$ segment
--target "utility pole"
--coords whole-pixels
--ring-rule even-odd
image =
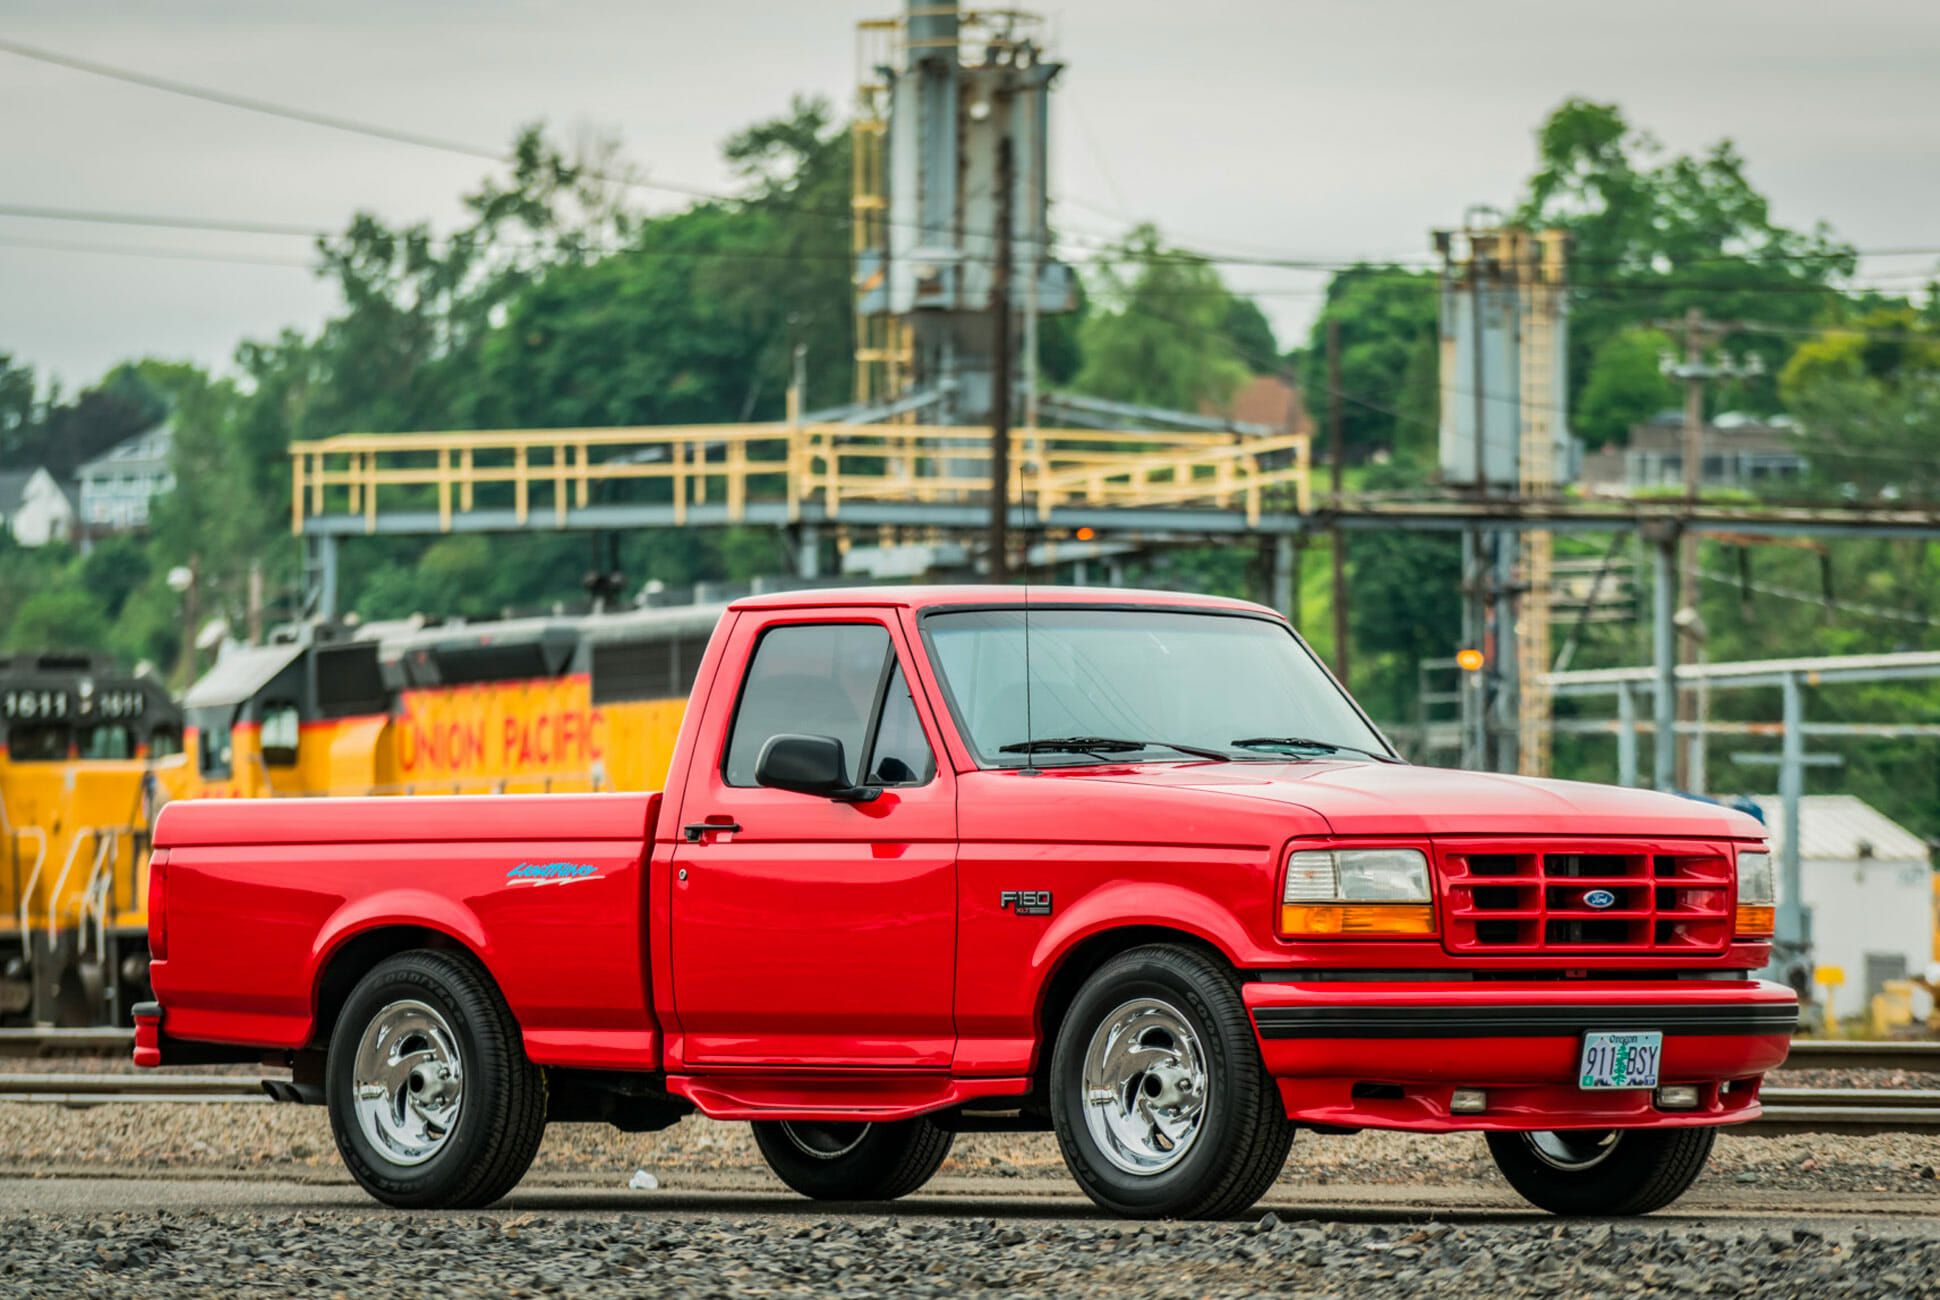
[[[1344,447],[1342,427],[1342,393],[1340,332],[1338,319],[1330,318],[1327,323],[1327,349],[1329,400],[1329,449],[1331,465],[1332,502],[1337,513],[1342,503],[1344,470]],[[1333,591],[1334,672],[1344,688],[1348,686],[1350,674],[1349,600],[1346,567],[1345,536],[1336,517],[1331,532]]]
[[[1010,293],[1013,256],[1014,158],[1008,115],[1009,95],[996,96],[1001,135],[997,145],[996,188],[996,246],[991,285],[993,356],[991,407],[990,516],[988,531],[989,579],[993,582],[1008,581],[1008,516],[1009,504],[1011,366]]]
[[[1667,353],[1659,364],[1662,373],[1684,384],[1681,470],[1687,517],[1678,537],[1677,594],[1672,613],[1688,608],[1695,619],[1701,593],[1698,537],[1689,517],[1696,510],[1703,488],[1705,383],[1708,379],[1748,377],[1763,373],[1762,361],[1754,355],[1739,363],[1726,358],[1707,363],[1706,356],[1715,341],[1740,327],[1734,322],[1709,319],[1694,305],[1678,320],[1656,322],[1659,328],[1682,335],[1682,361]],[[1698,703],[1694,691],[1678,690],[1674,715],[1679,723],[1692,723],[1697,719]],[[1693,767],[1691,751],[1679,746],[1675,755],[1676,789],[1691,789]],[[1680,665],[1692,662],[1696,649],[1693,637],[1674,636],[1676,660]]]

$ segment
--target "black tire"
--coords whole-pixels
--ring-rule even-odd
[[[545,1126],[547,1099],[544,1072],[526,1057],[517,1023],[495,986],[472,961],[443,952],[418,950],[391,957],[370,971],[353,989],[336,1022],[326,1059],[326,1100],[337,1146],[352,1176],[378,1201],[402,1208],[473,1208],[496,1202],[519,1182],[538,1150]],[[404,1162],[372,1140],[355,1108],[357,1055],[373,1019],[401,1003],[419,1003],[438,1013],[451,1032],[463,1080],[455,1115],[434,1153],[416,1163]]]
[[[1683,1194],[1701,1173],[1714,1144],[1715,1128],[1694,1128],[1616,1130],[1607,1132],[1540,1134],[1493,1132],[1486,1134],[1489,1150],[1508,1183],[1530,1203],[1555,1214],[1574,1216],[1625,1216],[1646,1214],[1670,1204]]]
[[[819,1201],[884,1201],[900,1198],[920,1188],[935,1174],[952,1148],[954,1134],[937,1126],[928,1117],[888,1123],[844,1123],[760,1121],[751,1124],[758,1145],[774,1173],[792,1190]]]
[[[1241,1213],[1264,1195],[1282,1171],[1294,1133],[1272,1079],[1266,1074],[1237,983],[1230,969],[1196,952],[1168,945],[1131,950],[1109,961],[1084,984],[1064,1017],[1051,1058],[1050,1097],[1054,1126],[1066,1164],[1086,1194],[1103,1208],[1128,1217],[1224,1218]],[[1152,998],[1183,1015],[1204,1056],[1205,1096],[1199,1127],[1170,1166],[1153,1172],[1135,1172],[1117,1164],[1088,1125],[1084,1073],[1094,1034],[1133,1002]]]

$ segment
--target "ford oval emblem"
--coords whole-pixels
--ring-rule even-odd
[[[1596,889],[1585,892],[1581,901],[1588,907],[1600,910],[1607,909],[1615,905],[1617,899],[1614,893],[1606,889]]]

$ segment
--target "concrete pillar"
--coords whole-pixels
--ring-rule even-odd
[[[797,532],[797,554],[798,576],[804,579],[817,579],[822,577],[821,536],[819,526],[814,524],[801,524]]]
[[[311,542],[312,555],[311,578],[316,596],[314,604],[314,617],[325,622],[334,621],[338,615],[339,581],[339,543],[336,536],[327,533],[314,536]]]
[[[1802,688],[1796,675],[1788,675],[1781,681],[1783,729],[1779,773],[1779,786],[1784,832],[1781,860],[1780,903],[1776,920],[1776,940],[1782,952],[1801,953],[1807,942],[1802,894],[1800,806],[1803,791],[1804,749]]]
[[[1618,784],[1627,787],[1635,787],[1638,783],[1638,757],[1635,689],[1627,682],[1618,685],[1618,707],[1619,729],[1617,738]]]

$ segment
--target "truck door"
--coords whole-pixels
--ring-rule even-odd
[[[677,822],[671,909],[674,1000],[686,1063],[947,1067],[953,1055],[956,827],[954,777],[943,763],[934,720],[908,687],[908,650],[892,614],[844,609],[743,615],[731,636],[724,664],[747,666],[737,686],[726,670],[706,704]],[[882,787],[874,800],[854,803],[760,787],[753,782],[757,757],[768,738],[783,732],[831,736],[842,742],[852,782]]]

